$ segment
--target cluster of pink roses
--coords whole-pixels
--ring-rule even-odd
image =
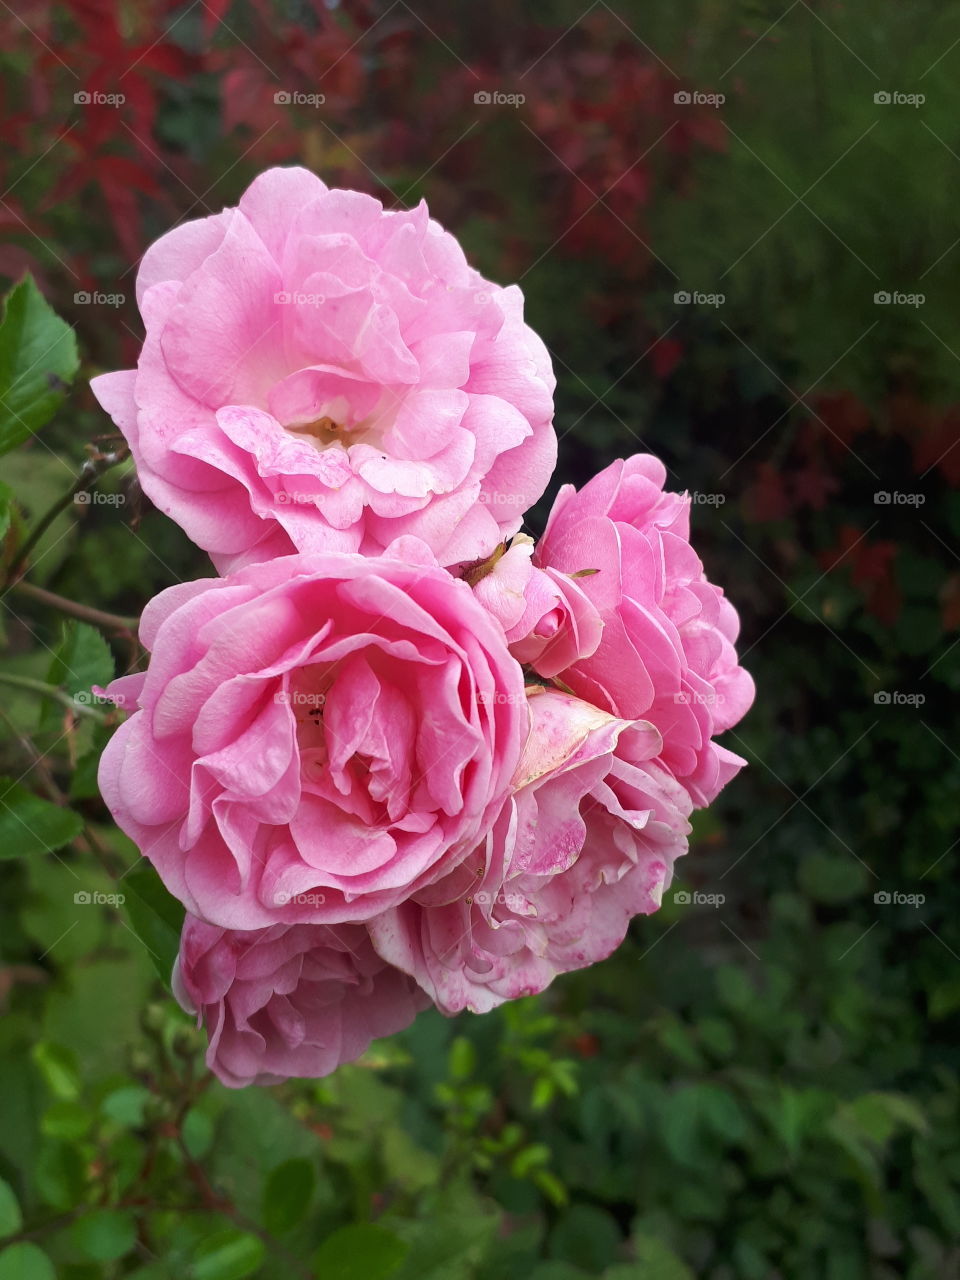
[[[615,463],[579,491],[563,488],[539,544],[519,533],[524,511],[542,495],[556,462],[551,362],[542,343],[523,321],[520,290],[492,285],[468,265],[457,242],[420,209],[391,212],[366,195],[329,189],[302,168],[264,172],[231,210],[175,228],[145,254],[137,288],[147,332],[138,368],[96,378],[94,390],[129,442],[145,492],[208,552],[222,576],[169,587],[145,608],[140,633],[151,665],[110,686],[118,705],[136,708],[103,753],[99,784],[110,809],[187,911],[173,984],[179,999],[207,1024],[210,1066],[228,1086],[326,1074],[433,1003],[446,1013],[489,1010],[503,1001],[543,990],[557,973],[590,965],[617,948],[634,914],[654,912],[688,838],[690,809],[708,804],[743,762],[712,740],[748,710],[754,687],[736,659],[737,616],[689,546],[689,499],[663,490],[665,468],[648,454]]]

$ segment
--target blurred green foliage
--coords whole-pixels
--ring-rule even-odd
[[[203,202],[231,201],[263,163],[301,158],[332,181],[410,202],[421,194],[493,279],[517,279],[558,367],[559,481],[580,482],[612,458],[647,446],[665,457],[675,486],[695,492],[694,543],[745,619],[741,651],[758,684],[757,707],[726,743],[751,763],[699,824],[674,889],[607,962],[483,1018],[430,1015],[328,1080],[232,1094],[204,1073],[201,1038],[165,990],[175,926],[96,796],[95,765],[113,714],[90,691],[136,657],[122,621],[165,584],[211,571],[183,536],[144,502],[83,382],[89,373],[136,357],[136,312],[76,305],[77,278],[113,292],[133,258],[96,205],[57,196],[70,143],[46,151],[76,85],[21,30],[2,57],[11,84],[32,82],[33,120],[14,114],[10,207],[38,210],[42,238],[6,225],[9,276],[28,264],[79,335],[84,377],[50,422],[75,369],[71,337],[27,283],[9,303],[0,336],[0,397],[32,433],[0,460],[4,573],[29,544],[27,583],[116,616],[71,618],[22,584],[0,593],[0,1280],[316,1276],[323,1280],[777,1280],[947,1280],[960,1274],[958,1096],[960,760],[954,750],[960,619],[960,429],[954,296],[959,233],[953,196],[960,135],[952,88],[959,56],[960,4],[710,0],[683,7],[552,2],[546,5],[210,5],[230,28],[179,9],[60,5],[46,43],[88,31],[70,58],[91,76],[94,19],[130,52],[160,40],[147,139],[112,126],[79,157],[91,174],[124,149],[160,176],[125,203],[103,184],[110,216],[138,217],[139,246]],[[260,121],[243,95],[261,56],[309,93],[339,57],[326,114]],[[31,400],[9,401],[10,371],[27,353],[50,378],[15,383]],[[527,94],[523,108],[472,107],[477,86]],[[725,93],[722,107],[674,104],[675,92]],[[76,484],[92,484],[112,501],[59,504]],[[675,302],[680,291],[725,295],[721,305]],[[875,93],[924,94],[922,105],[874,101]],[[874,302],[882,292],[925,296],[919,305]],[[0,415],[0,449],[22,431]],[[922,496],[922,504],[874,500],[895,491]]]

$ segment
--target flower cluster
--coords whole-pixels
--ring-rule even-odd
[[[708,804],[744,762],[712,740],[747,711],[754,691],[734,652],[738,618],[689,545],[689,499],[664,490],[665,468],[647,454],[615,463],[580,490],[562,489],[539,544],[519,532],[525,510],[542,495],[555,463],[550,359],[523,319],[520,291],[486,282],[424,208],[392,213],[368,196],[330,189],[300,168],[263,173],[232,210],[171,230],[143,258],[137,286],[147,333],[137,370],[102,375],[93,388],[128,440],[146,493],[208,552],[221,576],[169,587],[146,606],[140,628],[150,667],[110,686],[118,706],[137,708],[109,742],[99,777],[106,804],[187,911],[173,983],[177,997],[207,1025],[209,1066],[229,1086],[327,1074],[434,1003],[444,1012],[486,1011],[611,954],[634,916],[655,911],[687,842],[691,809]]]

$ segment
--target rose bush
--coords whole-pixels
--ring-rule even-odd
[[[653,455],[638,455],[612,464],[578,491],[568,484],[558,494],[544,533],[533,553],[531,574],[525,574],[526,548],[511,549],[492,569],[501,587],[481,583],[481,598],[506,627],[512,620],[503,601],[513,599],[512,653],[547,678],[558,678],[578,696],[620,718],[644,718],[656,726],[664,742],[660,762],[687,788],[696,806],[708,805],[745,761],[711,739],[738,722],[750,707],[755,693],[752,678],[738,663],[735,646],[740,619],[721,589],[710,583],[689,540],[689,497],[663,490],[667,470]]]
[[[584,967],[608,956],[622,941],[631,917],[657,910],[676,858],[686,852],[691,803],[687,793],[656,760],[663,748],[659,733],[649,723],[623,721],[560,691],[539,689],[530,694],[532,725],[516,775],[514,795],[483,843],[455,871],[368,923],[379,955],[412,975],[444,1012],[485,1012],[504,1001],[542,991],[558,973]]]
[[[172,984],[182,1006],[203,1021],[208,1034],[207,1065],[225,1085],[272,1084],[291,1077],[321,1077],[361,1055],[373,1039],[403,1030],[430,1001],[413,980],[378,958],[363,926],[282,925],[246,932],[223,930],[188,915],[182,932],[180,949]]]
[[[109,692],[126,710],[138,707],[113,736],[100,762],[100,789],[114,816],[190,912],[224,928],[255,929],[277,923],[358,921],[368,918],[449,871],[474,849],[503,806],[529,726],[522,671],[509,653],[502,630],[475,599],[469,587],[438,566],[424,543],[403,538],[379,558],[338,552],[295,555],[248,567],[228,577],[187,583],[165,590],[146,607],[140,638],[153,655],[147,672],[116,680]]]
[[[552,425],[554,379],[546,347],[524,321],[521,290],[492,285],[468,265],[456,239],[430,220],[425,204],[411,211],[388,211],[366,194],[330,189],[304,168],[277,168],[259,175],[232,209],[175,227],[146,251],[136,289],[147,333],[137,368],[94,378],[93,389],[130,444],[145,493],[207,551],[220,572],[296,550],[379,551],[399,535],[425,539],[445,566],[480,558],[519,528],[524,511],[542,495],[556,460],[556,440]]]

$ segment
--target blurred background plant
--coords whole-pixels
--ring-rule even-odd
[[[952,746],[960,663],[960,400],[954,290],[960,243],[955,196],[960,137],[953,87],[960,55],[960,6],[953,0],[697,0],[689,5],[492,0],[482,6],[426,0],[223,0],[138,4],[109,0],[27,0],[0,10],[4,147],[0,160],[0,271],[11,287],[0,337],[2,656],[0,663],[0,1280],[317,1276],[327,1280],[683,1280],[894,1280],[960,1276],[958,824],[960,761]],[[692,848],[658,916],[635,922],[626,945],[606,963],[484,1018],[430,1016],[328,1080],[231,1094],[204,1073],[201,1038],[164,990],[177,925],[96,796],[95,765],[113,715],[92,690],[136,658],[131,624],[147,595],[210,566],[139,494],[128,460],[86,385],[92,373],[134,363],[142,333],[132,290],[138,255],[171,224],[231,204],[259,168],[290,161],[404,207],[423,197],[487,276],[519,283],[558,368],[559,481],[580,481],[615,457],[649,447],[694,496],[695,543],[745,619],[741,651],[760,688],[756,709],[727,742],[752,764],[697,826]]]

